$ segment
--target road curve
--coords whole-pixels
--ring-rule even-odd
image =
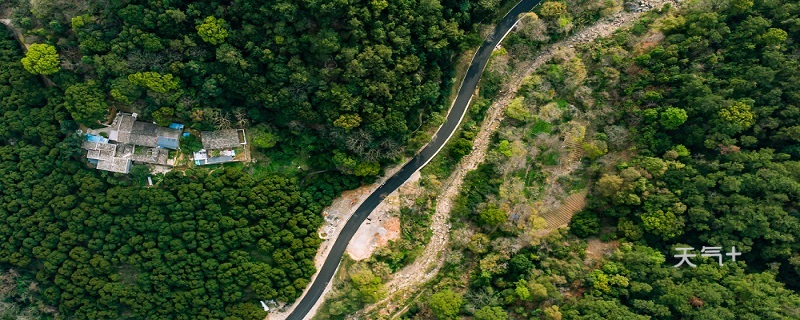
[[[347,247],[353,236],[363,222],[376,207],[382,202],[383,198],[401,186],[412,174],[426,165],[442,148],[452,135],[462,120],[483,71],[487,64],[493,50],[511,29],[516,22],[519,15],[530,10],[542,0],[522,0],[500,21],[493,31],[485,40],[474,56],[445,122],[439,129],[432,140],[422,151],[370,195],[355,211],[341,231],[334,243],[322,267],[307,293],[287,318],[287,320],[303,320],[320,297],[333,277]]]

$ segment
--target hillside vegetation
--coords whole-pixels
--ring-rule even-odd
[[[0,234],[5,241],[0,245],[0,263],[31,271],[43,286],[42,297],[68,318],[115,319],[125,316],[224,318],[228,316],[263,319],[263,312],[255,300],[290,301],[297,297],[315,271],[312,260],[320,241],[316,234],[321,218],[318,213],[345,187],[354,187],[354,182],[336,174],[319,176],[301,186],[295,178],[276,176],[254,178],[235,167],[210,173],[202,169],[170,173],[162,177],[157,188],[143,188],[127,177],[101,174],[80,162],[79,138],[73,134],[57,88],[44,89],[21,65],[18,44],[7,35],[1,42],[3,65],[8,66],[0,79],[4,115],[2,122],[5,143],[0,146],[0,201],[0,220],[4,221]]]
[[[678,10],[670,8],[646,14],[630,28],[594,43],[555,51],[552,58],[527,79],[509,106],[487,163],[468,175],[453,214],[452,249],[440,274],[403,317],[410,319],[450,319],[467,316],[477,319],[795,319],[800,317],[800,261],[798,257],[800,174],[797,99],[800,6],[794,1],[691,1]],[[588,207],[574,216],[568,228],[540,237],[535,231],[544,228],[541,211],[557,207],[565,196],[589,188]],[[694,267],[680,263],[678,247],[692,247]],[[721,247],[722,267],[716,257],[700,257],[702,247]],[[735,247],[742,255],[734,261],[727,254]]]
[[[62,90],[80,92],[82,99],[66,104],[74,120],[91,127],[104,118],[107,105],[138,113],[144,120],[184,122],[197,129],[256,125],[258,133],[278,142],[270,152],[272,156],[326,155],[312,158],[314,168],[333,168],[359,176],[376,176],[380,163],[396,161],[411,135],[432,114],[443,109],[443,92],[449,91],[455,55],[479,42],[475,28],[482,19],[488,23],[501,1],[462,2],[416,1],[237,1],[233,2],[95,1],[80,3],[71,0],[33,1],[14,0],[4,6],[14,8],[11,20],[25,32],[25,40],[36,43],[23,63],[30,72],[48,75]]]
[[[0,14],[10,19],[31,46],[26,54],[5,28],[0,38],[0,197],[0,269],[12,268],[34,278],[39,288],[33,302],[4,297],[4,302],[26,311],[40,305],[42,310],[24,313],[78,319],[262,319],[265,315],[258,300],[292,303],[301,293],[315,269],[312,260],[319,246],[320,213],[342,190],[353,188],[379,174],[381,165],[401,159],[408,138],[435,113],[443,109],[456,54],[478,43],[477,26],[483,20],[488,23],[501,2],[375,1],[350,2],[298,1],[175,2],[171,1],[13,1],[0,1]],[[193,130],[246,127],[258,163],[237,164],[153,174],[154,187],[140,186],[148,172],[136,169],[129,176],[88,169],[76,129],[101,126],[110,108],[139,114],[140,119],[163,125],[178,121]]]

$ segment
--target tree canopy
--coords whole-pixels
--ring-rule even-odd
[[[223,168],[212,173],[202,168],[154,176],[158,184],[152,187],[140,186],[139,179],[148,174],[146,168],[137,166],[130,176],[88,169],[80,149],[81,138],[75,134],[76,123],[69,118],[88,123],[106,114],[90,108],[105,108],[104,95],[95,81],[74,84],[61,93],[58,88],[46,88],[21,65],[21,49],[9,34],[0,40],[0,59],[6,68],[0,70],[0,110],[4,115],[0,123],[0,218],[5,222],[0,229],[0,266],[9,266],[37,275],[43,302],[58,307],[58,313],[65,318],[100,319],[176,318],[181,316],[197,318],[263,319],[265,315],[257,300],[293,301],[305,287],[315,270],[313,262],[320,240],[316,233],[322,221],[320,212],[342,189],[356,187],[355,181],[337,173],[325,173],[309,177],[302,186],[296,177],[275,175],[255,178],[241,168]]]
[[[73,119],[78,122],[90,126],[97,124],[99,120],[104,120],[108,114],[107,103],[106,105],[105,95],[100,88],[99,84],[95,81],[88,81],[90,82],[73,85],[66,89],[64,99],[66,108],[70,113]]]
[[[29,73],[40,75],[47,75],[55,73],[60,70],[59,56],[54,46],[47,44],[32,44],[29,48],[25,56],[21,60],[22,64]]]
[[[226,24],[225,20],[216,18],[212,16],[209,16],[204,19],[202,23],[197,26],[197,31],[202,40],[213,45],[217,45],[223,43],[228,36],[228,32],[226,29]]]
[[[490,142],[485,162],[466,175],[451,211],[450,249],[442,254],[443,266],[428,286],[435,292],[450,290],[463,298],[458,316],[480,319],[504,311],[510,319],[794,319],[800,317],[800,151],[797,131],[798,7],[794,1],[693,1],[676,9],[671,7],[644,13],[630,26],[608,37],[545,54],[543,63],[510,96],[502,96],[509,108]],[[572,2],[552,1],[538,6],[538,16],[526,15],[517,33],[511,33],[502,45],[509,52],[491,63],[482,82],[491,81],[491,64],[508,59],[508,69],[527,68],[543,56],[528,52],[555,35],[551,32],[580,20]],[[438,310],[430,298],[404,316],[414,319],[431,318]],[[687,251],[694,265],[680,264],[679,248],[694,248]],[[506,220],[495,225],[498,210],[508,213]]]
[[[136,112],[143,121],[158,120],[164,107],[173,110],[172,121],[190,123],[198,130],[209,130],[236,124],[244,117],[251,125],[264,125],[272,129],[276,139],[285,143],[269,152],[295,156],[316,155],[314,169],[324,170],[341,168],[332,161],[335,151],[365,163],[357,170],[344,170],[349,174],[365,177],[377,174],[374,166],[396,161],[404,152],[403,146],[430,116],[444,109],[445,91],[450,90],[453,67],[457,53],[480,42],[475,26],[500,6],[502,1],[463,2],[411,1],[301,2],[285,0],[267,3],[251,0],[236,3],[120,2],[102,0],[75,7],[63,2],[22,4],[16,14],[23,32],[32,32],[56,45],[35,44],[24,61],[27,69],[38,74],[50,74],[58,70],[60,58],[64,68],[53,80],[61,89],[96,80],[104,94],[113,98],[113,106],[129,112]],[[230,120],[233,114],[241,115],[236,121]]]
[[[432,295],[429,303],[431,308],[438,319],[455,319],[460,309],[462,302],[462,296],[448,289],[436,293]]]

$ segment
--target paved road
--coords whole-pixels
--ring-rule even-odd
[[[318,300],[332,278],[351,239],[362,223],[381,202],[385,196],[391,193],[403,184],[412,174],[426,165],[440,150],[449,139],[463,118],[484,69],[493,50],[505,36],[516,22],[519,14],[529,11],[542,0],[522,0],[504,17],[480,47],[474,57],[459,90],[457,97],[447,117],[446,121],[439,129],[431,142],[416,156],[369,196],[356,210],[341,231],[321,269],[307,293],[286,320],[301,320],[305,318],[310,310]]]

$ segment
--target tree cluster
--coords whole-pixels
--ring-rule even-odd
[[[295,177],[274,175],[257,179],[240,168],[223,168],[212,173],[203,169],[173,172],[157,177],[157,187],[139,187],[137,181],[141,176],[137,169],[130,177],[86,168],[75,123],[68,119],[68,111],[76,101],[92,102],[95,83],[71,86],[65,98],[57,88],[46,88],[23,68],[19,46],[7,33],[0,41],[0,60],[5,68],[0,71],[0,129],[0,219],[4,222],[0,230],[0,266],[17,268],[33,274],[41,287],[41,297],[47,304],[55,305],[63,317],[84,319],[167,318],[261,319],[265,316],[257,300],[293,301],[306,286],[315,269],[313,262],[320,240],[316,233],[322,221],[320,213],[343,189],[355,187],[355,181],[337,173],[317,174],[302,182]]]
[[[800,171],[797,132],[798,67],[797,59],[800,7],[789,1],[697,1],[678,12],[669,9],[645,14],[632,28],[577,49],[555,50],[552,59],[525,81],[510,105],[486,162],[467,176],[452,211],[452,251],[444,255],[445,264],[428,300],[407,312],[406,317],[422,320],[458,308],[457,314],[489,319],[792,319],[800,317],[799,248],[794,240],[800,237]],[[527,230],[510,228],[518,198],[535,199],[551,186],[536,189],[538,168],[559,165],[559,146],[550,149],[528,144],[548,141],[541,137],[556,133],[562,136],[564,149],[576,149],[590,187],[587,208],[574,215],[567,231],[562,229],[544,238],[527,238]],[[735,263],[726,258],[722,267],[715,258],[694,258],[697,267],[675,267],[677,247],[694,247],[698,253],[703,246],[744,252]],[[560,3],[540,6],[539,15],[548,20],[545,30],[567,17]],[[517,37],[540,36],[537,17],[528,15]],[[507,210],[507,220],[496,225],[501,210]],[[538,147],[535,165],[526,153]],[[570,187],[565,179],[556,181],[559,187]],[[592,120],[582,127],[577,116]],[[452,293],[463,299],[455,304]]]
[[[778,279],[793,288],[800,288],[800,260],[797,253],[800,249],[796,240],[800,235],[800,137],[797,133],[800,110],[797,105],[800,63],[790,54],[798,49],[797,26],[794,22],[800,14],[800,8],[795,3],[771,2],[743,2],[709,13],[700,2],[681,15],[665,17],[660,24],[666,40],[656,46],[633,56],[629,66],[619,66],[624,71],[618,104],[625,106],[621,115],[627,118],[639,156],[598,174],[591,209],[572,225],[579,231],[600,218],[616,225],[617,235],[630,240],[642,240],[665,251],[673,244],[686,243],[728,247],[735,246],[746,254],[748,265],[761,270],[771,263],[780,263]],[[607,43],[611,47],[625,43]]]
[[[283,152],[320,155],[319,159],[333,159],[334,150],[355,161],[349,167],[323,160],[317,165],[361,176],[375,176],[377,164],[396,160],[406,142],[428,116],[444,107],[444,91],[449,90],[455,55],[475,42],[474,26],[500,6],[501,1],[462,2],[414,1],[408,2],[386,1],[280,1],[267,3],[250,0],[231,3],[178,3],[151,1],[97,1],[70,8],[68,0],[60,0],[46,4],[20,4],[16,14],[21,26],[43,44],[35,44],[22,62],[34,74],[50,74],[59,87],[68,88],[97,82],[99,97],[93,89],[91,105],[68,109],[76,121],[91,126],[95,125],[96,97],[110,100],[112,106],[139,114],[143,119],[184,122],[201,131],[223,126],[217,117],[241,108],[254,124],[262,124],[275,129],[275,141],[302,140],[302,144],[288,145]],[[157,110],[174,110],[166,117]],[[259,142],[263,147],[272,144],[268,140]],[[64,68],[58,73],[60,59]]]

